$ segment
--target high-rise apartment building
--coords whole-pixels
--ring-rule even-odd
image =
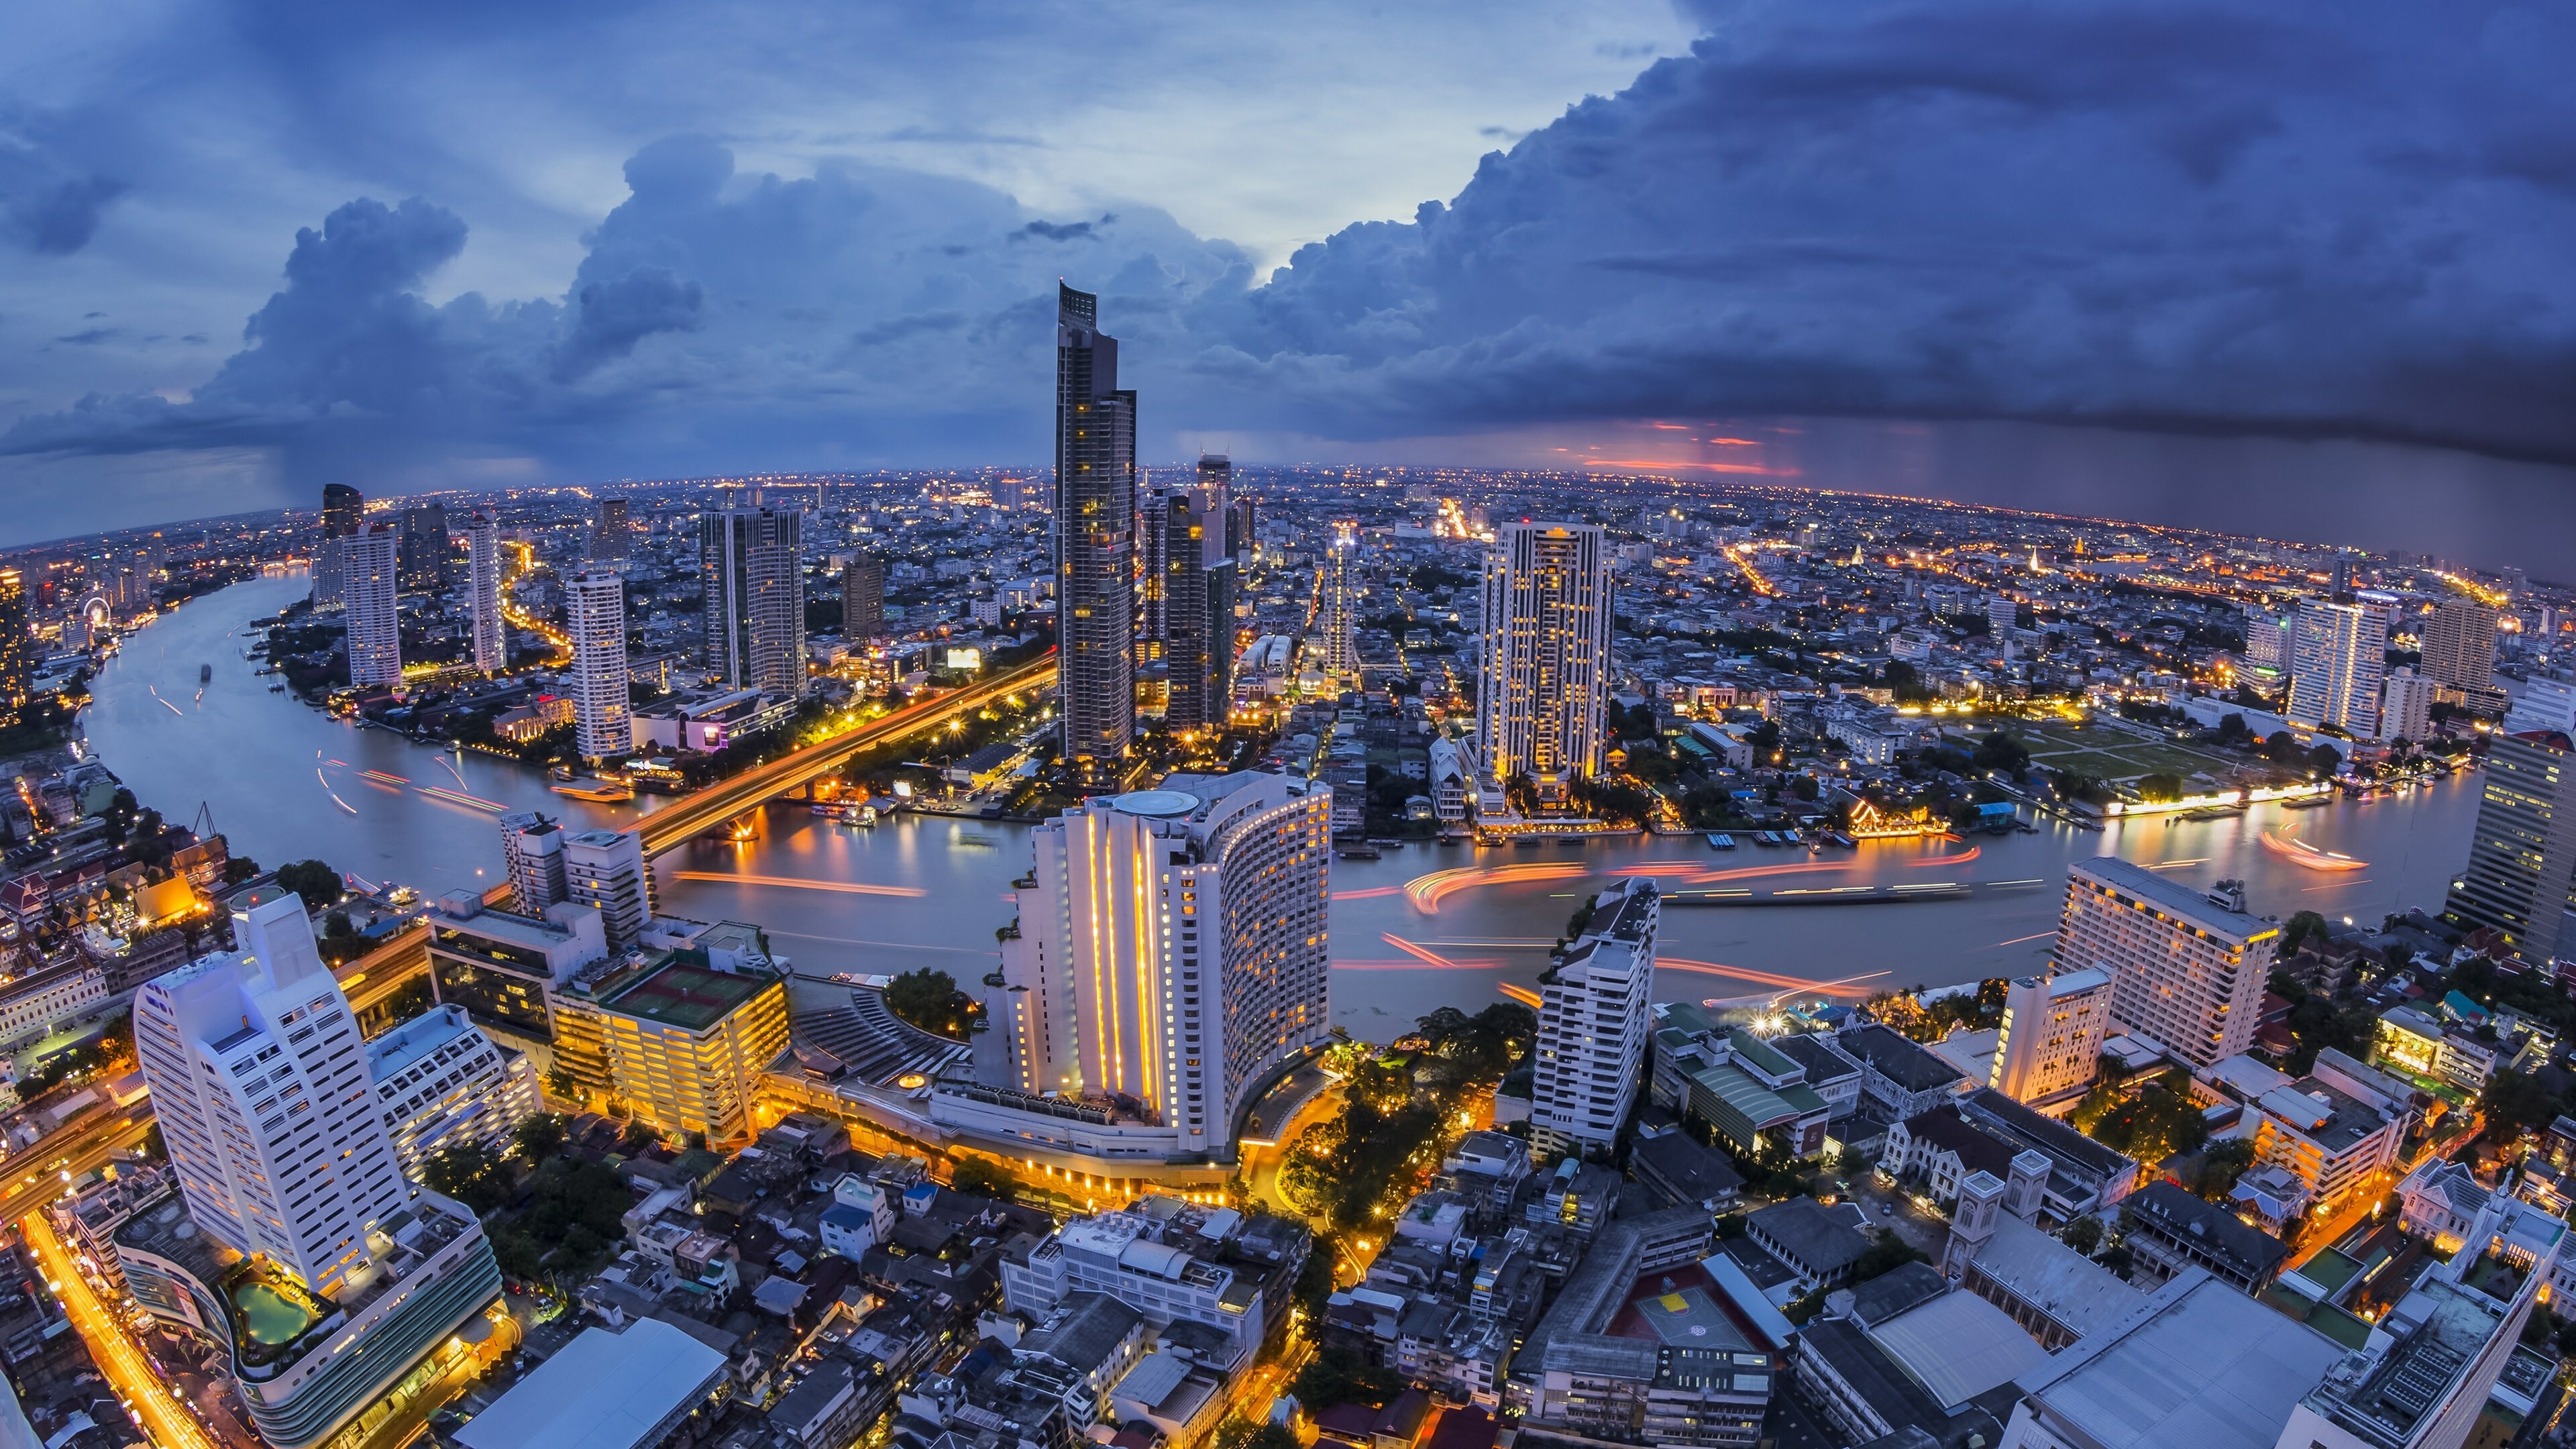
[[[1227,509],[1222,485],[1203,483],[1196,486],[1155,490],[1147,503],[1152,627],[1167,676],[1166,726],[1175,733],[1222,731],[1228,721],[1233,657],[1234,560],[1223,546]]]
[[[626,622],[623,581],[613,567],[593,562],[577,571],[565,590],[572,652],[571,668],[578,750],[585,759],[596,760],[628,755],[633,749],[626,642]]]
[[[2437,682],[2404,666],[2389,672],[2383,684],[2377,738],[2384,740],[2402,739],[2420,743],[2429,737],[2432,727],[2432,709],[2438,690]]]
[[[502,545],[496,521],[489,513],[477,512],[468,518],[465,528],[468,550],[467,583],[473,662],[476,669],[489,677],[507,669],[505,620],[502,607]]]
[[[2457,926],[2496,930],[2525,961],[2546,964],[2571,944],[2564,922],[2571,902],[2571,877],[2576,877],[2576,758],[2565,733],[2535,731],[2492,736],[2483,773],[2481,802],[2467,863],[2451,884],[2444,915]]]
[[[1118,388],[1117,340],[1097,330],[1097,296],[1060,286],[1056,391],[1056,547],[1059,660],[1058,708],[1062,717],[1064,759],[1086,783],[1099,788],[1114,784],[1126,771],[1135,726],[1137,514],[1136,393]]]
[[[1542,973],[1531,1114],[1532,1141],[1541,1152],[1575,1152],[1612,1146],[1632,1110],[1645,1075],[1661,896],[1651,882],[1630,877],[1594,897],[1591,918],[1565,952]]]
[[[438,1004],[367,1043],[368,1066],[375,1083],[387,1133],[406,1176],[418,1181],[428,1157],[445,1147],[467,1143],[505,1152],[515,1126],[539,1110],[541,1101],[534,1064],[527,1054],[501,1047],[473,1023],[462,1005]]]
[[[1316,647],[1309,665],[1333,681],[1354,682],[1360,672],[1356,637],[1358,605],[1352,573],[1358,544],[1356,523],[1340,520],[1333,524],[1333,535],[1326,547],[1318,579],[1315,618]]]
[[[141,986],[133,1007],[136,1048],[179,1186],[177,1203],[140,1206],[114,1234],[115,1268],[149,1313],[225,1344],[240,1396],[262,1440],[278,1449],[305,1449],[328,1442],[500,1296],[500,1273],[473,1212],[406,1182],[350,1004],[319,956],[300,900],[287,893],[235,912],[236,951],[209,955]]]
[[[546,907],[569,899],[563,851],[566,834],[560,823],[533,811],[505,814],[500,819],[507,877],[512,887],[518,913],[533,917],[542,916]]]
[[[634,966],[594,978],[586,975],[548,993],[554,1017],[554,1062],[584,1098],[605,1097],[670,1133],[701,1132],[714,1142],[745,1142],[752,1136],[752,1082],[789,1045],[789,1015],[784,977],[770,966],[764,940],[751,952],[721,956],[694,948],[653,952]]]
[[[1476,740],[1491,792],[1507,792],[1515,779],[1526,776],[1541,807],[1561,806],[1572,784],[1603,767],[1605,710],[1611,682],[1612,578],[1603,530],[1594,524],[1520,522],[1504,524],[1487,555],[1482,589],[1483,647]]]
[[[324,486],[320,521],[314,541],[311,597],[318,608],[336,605],[343,601],[340,540],[356,533],[362,520],[364,500],[359,490],[348,485],[335,483]]]
[[[883,558],[873,553],[861,553],[853,556],[843,568],[841,578],[843,602],[843,637],[854,645],[885,634],[884,601],[886,576]]]
[[[613,564],[628,557],[630,539],[629,500],[619,497],[595,499],[587,546],[589,559]]]
[[[2438,602],[2424,625],[2420,642],[2420,672],[2442,686],[2463,691],[2487,691],[2493,687],[2493,666],[2497,643],[2497,610],[2475,599],[2451,596]]]
[[[2297,616],[2291,688],[2285,715],[2293,721],[2317,728],[2332,727],[2356,739],[2375,739],[2387,643],[2386,619],[2379,607],[2349,596],[2302,599]]]
[[[399,550],[400,585],[405,592],[444,593],[449,584],[450,543],[444,504],[436,502],[407,505],[401,511],[401,534]]]
[[[2114,982],[2108,971],[2087,968],[2013,979],[2008,988],[1988,1085],[2026,1105],[2050,1104],[2083,1093],[2094,1079],[2111,1012]]]
[[[2513,695],[2502,722],[2503,732],[2514,734],[2553,732],[2576,735],[2576,681],[2550,674],[2533,673]]]
[[[378,523],[337,540],[342,601],[345,607],[346,655],[352,686],[361,687],[399,685],[402,679],[399,627],[399,530],[391,523]]]
[[[1115,1151],[1228,1153],[1241,1095],[1272,1069],[1329,1039],[1328,926],[1331,791],[1284,776],[1243,771],[1221,777],[1177,775],[1160,789],[1092,799],[1033,830],[1034,870],[1018,891],[1019,921],[985,997],[990,1027],[977,1035],[975,1092],[938,1094],[933,1116],[974,1133],[1092,1151],[1115,1138]]]
[[[2151,1039],[2193,1067],[2206,1067],[2249,1048],[2281,932],[2277,924],[2246,914],[2240,882],[2226,881],[2204,894],[2126,861],[2103,856],[2071,865],[2055,953],[2055,969],[2065,973],[2099,970],[2112,977],[2111,1023],[2121,1031]]]
[[[571,834],[564,839],[563,854],[567,900],[600,910],[607,943],[620,951],[638,943],[656,902],[652,871],[644,856],[640,837],[632,832],[596,829]]]
[[[750,508],[709,510],[700,517],[700,566],[704,604],[702,644],[705,670],[731,689],[751,688],[801,697],[807,684],[800,512]]]
[[[0,723],[13,722],[31,697],[38,656],[32,629],[30,602],[23,576],[16,568],[0,568]]]
[[[2292,648],[2293,620],[2267,605],[2248,605],[2244,611],[2244,626],[2246,642],[2245,661],[2250,668],[2272,671],[2286,677],[2292,668]]]

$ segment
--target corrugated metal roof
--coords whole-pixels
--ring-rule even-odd
[[[726,1358],[678,1329],[654,1319],[638,1319],[619,1333],[590,1327],[454,1433],[460,1444],[476,1449],[633,1449],[670,1413],[704,1393],[725,1367]]]
[[[1869,1338],[1946,1410],[2048,1362],[2048,1354],[2004,1311],[1974,1293],[1952,1291],[1866,1331]]]

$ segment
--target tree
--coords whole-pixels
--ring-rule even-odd
[[[1866,1282],[1906,1264],[1929,1261],[1924,1254],[1891,1233],[1874,1242],[1853,1264],[1851,1281],[1856,1283]]]
[[[223,883],[227,886],[238,885],[258,877],[263,872],[256,860],[245,856],[228,856],[223,873]]]
[[[2498,1071],[2491,1075],[2480,1095],[2479,1106],[2486,1120],[2485,1136],[2489,1141],[2501,1144],[2509,1143],[2526,1130],[2541,1131],[2563,1110],[2560,1102],[2533,1076],[2526,1073]]]
[[[955,1040],[965,1040],[974,1013],[973,1005],[947,973],[924,967],[896,976],[883,991],[886,1005],[897,1017],[921,1029]]]
[[[1997,770],[2017,774],[2026,766],[2030,758],[2028,750],[2013,736],[2000,728],[1988,733],[1979,743],[1972,757],[1973,763],[1980,770]]]
[[[2327,778],[2337,773],[2341,768],[2343,756],[2333,745],[2321,741],[2307,753],[2306,763],[2317,778]]]
[[[465,1204],[479,1214],[491,1212],[506,1200],[512,1183],[502,1155],[482,1143],[468,1140],[448,1143],[423,1159],[421,1180],[428,1188]]]
[[[556,1114],[537,1113],[520,1122],[514,1130],[513,1138],[518,1154],[530,1164],[542,1163],[561,1153],[568,1141],[568,1129],[564,1118]]]
[[[2099,1248],[2104,1234],[2103,1226],[2097,1217],[2086,1216],[2069,1223],[2060,1235],[2061,1241],[2074,1250],[2089,1257]]]
[[[1239,1414],[1230,1414],[1213,1435],[1214,1449],[1301,1449],[1297,1436],[1284,1426],[1265,1422],[1257,1424]]]
[[[1404,1389],[1402,1378],[1376,1366],[1355,1350],[1337,1346],[1320,1349],[1298,1374],[1293,1392],[1300,1403],[1312,1409],[1348,1404],[1380,1409]]]
[[[658,1132],[648,1123],[639,1118],[629,1120],[620,1136],[619,1149],[628,1156],[638,1155],[659,1145],[660,1139]]]
[[[1016,1198],[1021,1185],[1015,1175],[995,1162],[979,1157],[968,1157],[957,1162],[952,1170],[949,1188],[962,1194],[1010,1201]]]
[[[344,898],[345,893],[339,873],[323,861],[308,859],[281,866],[275,874],[279,886],[300,896],[309,915],[323,912]]]
[[[2210,1144],[2203,1153],[2197,1194],[2214,1203],[2227,1203],[2238,1178],[2252,1166],[2256,1152],[2251,1138],[2237,1137]]]

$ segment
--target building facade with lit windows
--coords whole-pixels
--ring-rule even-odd
[[[572,652],[571,681],[575,707],[577,749],[585,759],[598,760],[630,754],[633,749],[623,581],[613,567],[595,564],[578,570],[566,588],[566,601]]]
[[[475,668],[486,675],[498,675],[507,668],[506,628],[502,610],[503,563],[501,557],[502,544],[496,520],[488,513],[478,512],[469,516],[464,529],[468,550],[467,581],[472,657]]]
[[[2576,759],[2567,736],[2551,730],[2492,735],[2482,776],[2481,803],[2467,861],[2450,886],[2444,917],[2462,929],[2492,928],[2526,961],[2546,962],[2563,953],[2563,924],[2576,878]]]
[[[1519,522],[1503,525],[1487,554],[1482,589],[1483,648],[1476,745],[1492,791],[1502,792],[1525,775],[1541,807],[1562,805],[1574,781],[1591,777],[1603,767],[1605,710],[1610,686],[1613,595],[1610,555],[1603,530],[1595,524]]]
[[[2194,1068],[2204,1068],[2249,1049],[2260,1004],[2277,951],[2280,926],[2246,913],[2240,884],[2226,881],[2204,894],[2126,861],[2104,857],[2072,864],[2055,950],[2055,968],[2065,972],[2099,970],[2112,977],[2111,1021],[2119,1030],[2151,1039]]]
[[[1035,829],[1033,874],[1019,887],[1016,931],[1006,928],[1001,969],[986,978],[984,1026],[977,1033],[972,1081],[942,1080],[932,1098],[933,1119],[1004,1149],[1029,1145],[1154,1164],[1177,1154],[1232,1155],[1235,1117],[1264,1079],[1326,1043],[1329,1031],[1328,941],[1330,789],[1286,776],[1243,772],[1220,777],[1174,775],[1164,788],[1093,800]]]
[[[1643,1085],[1652,1021],[1650,1006],[1661,898],[1653,883],[1631,877],[1596,895],[1585,930],[1540,977],[1541,1003],[1536,1041],[1531,1122],[1533,1144],[1542,1152],[1574,1152],[1613,1145]]]
[[[789,1011],[784,977],[767,962],[765,941],[745,951],[694,949],[656,950],[639,961],[547,991],[553,1023],[554,1064],[584,1100],[617,1102],[668,1133],[702,1132],[712,1142],[741,1142],[752,1137],[752,1078],[789,1047]]]
[[[1113,782],[1127,770],[1135,724],[1138,528],[1137,393],[1118,387],[1118,340],[1098,330],[1097,296],[1060,285],[1056,387],[1056,485],[1055,538],[1059,651],[1058,675],[1064,758],[1085,780],[1100,786]]]
[[[337,541],[349,674],[353,686],[396,685],[402,681],[398,602],[399,586],[398,567],[400,530],[390,522],[368,525]]]
[[[367,1043],[368,1060],[389,1135],[405,1174],[417,1180],[428,1157],[448,1146],[467,1142],[505,1151],[516,1125],[538,1111],[541,1104],[534,1061],[525,1053],[501,1046],[474,1024],[463,1007],[444,1003],[402,1023]]]
[[[2111,1013],[2113,977],[2097,968],[2014,979],[2008,986],[1989,1085],[2025,1105],[2052,1103],[2082,1093],[2093,1082]]]
[[[2296,620],[2287,718],[2313,728],[2332,727],[2356,739],[2376,738],[2387,643],[2386,616],[2373,604],[2347,597],[2302,599]]]

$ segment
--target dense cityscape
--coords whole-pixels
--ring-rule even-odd
[[[1109,317],[1069,286],[1059,296],[1054,459],[1030,468],[696,479],[376,498],[335,483],[309,509],[204,520],[20,549],[0,576],[0,692],[13,790],[0,798],[10,1261],[0,1336],[25,1442],[247,1449],[691,1445],[935,1449],[1489,1449],[1495,1445],[2488,1445],[2554,1435],[2575,1328],[2555,1306],[2576,1277],[2575,937],[2562,941],[2576,861],[2576,632],[2565,587],[2459,561],[1888,497],[1587,472],[1142,465]],[[374,878],[316,856],[254,861],[194,798],[144,798],[89,721],[156,632],[214,610],[235,650],[148,699],[184,723],[214,696],[395,742],[408,773],[318,758],[319,791],[277,778],[263,840],[397,798],[479,820],[473,886]],[[977,971],[798,965],[763,918],[695,920],[664,897],[706,881],[834,892],[846,931],[924,890],[883,879],[769,876],[764,850],[948,821],[1004,833],[1012,878]],[[2438,842],[2448,888],[2359,921],[2329,904],[2373,866],[2320,827],[2463,788],[2476,824]],[[2050,903],[2038,970],[1936,982],[1906,958],[1924,913],[1982,913],[2016,887]],[[1494,982],[1363,1036],[1345,1000],[1387,969]],[[1374,897],[1447,923],[1388,963],[1353,957],[1333,923]],[[1818,947],[1704,962],[1664,948],[1748,909]],[[1554,942],[1480,938],[1471,902],[1567,911]],[[1959,873],[2028,836],[2057,842],[2057,874],[2004,881]],[[2234,831],[2278,890],[2170,850]],[[1343,872],[1417,852],[1431,863],[1399,884],[1336,886]],[[532,810],[476,792],[465,761],[551,797]],[[1454,955],[1519,948],[1528,972]]]

